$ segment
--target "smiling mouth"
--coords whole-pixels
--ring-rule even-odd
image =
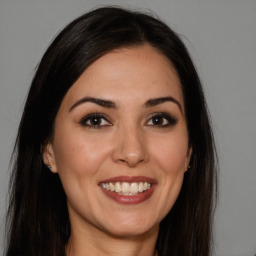
[[[113,192],[117,193],[119,195],[127,196],[131,196],[138,195],[138,194],[146,192],[148,190],[152,187],[152,183],[150,183],[145,181],[143,182],[108,182],[100,183],[100,186],[104,189]]]
[[[98,184],[106,196],[111,199],[120,204],[126,205],[137,204],[141,203],[149,199],[152,195],[155,189],[157,184],[156,180],[148,177],[142,176],[119,176],[117,177],[113,177],[102,181]]]

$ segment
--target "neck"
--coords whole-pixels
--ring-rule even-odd
[[[157,238],[158,232],[158,227],[156,227],[144,234],[134,236],[120,237],[105,233],[100,230],[95,229],[94,232],[89,232],[86,230],[79,230],[71,231],[71,235],[68,243],[66,247],[66,256],[88,256],[95,255],[100,256],[107,255],[112,256],[118,254],[124,256],[157,256],[157,253],[155,251],[155,246]]]

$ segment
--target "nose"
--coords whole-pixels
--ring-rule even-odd
[[[113,151],[113,159],[116,163],[123,164],[129,167],[133,167],[133,168],[140,164],[149,160],[149,156],[147,148],[147,142],[143,133],[144,132],[139,129],[134,127],[133,128],[125,127],[127,128],[120,129],[120,130],[117,135],[115,147]]]

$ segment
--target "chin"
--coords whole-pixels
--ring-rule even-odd
[[[139,218],[132,218],[131,216],[127,217],[122,216],[121,220],[117,218],[116,219],[112,224],[112,225],[108,227],[108,232],[112,234],[113,236],[126,237],[132,237],[144,235],[153,231],[158,230],[159,223],[157,223],[154,221],[147,220],[144,216]]]

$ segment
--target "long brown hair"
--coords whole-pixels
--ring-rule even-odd
[[[94,10],[79,17],[64,28],[48,48],[39,65],[31,85],[20,124],[14,152],[13,171],[10,186],[11,190],[7,224],[8,240],[6,255],[11,256],[17,255],[56,256],[65,256],[65,247],[70,235],[70,227],[65,194],[58,176],[48,171],[42,161],[41,152],[41,145],[51,138],[55,119],[61,103],[66,93],[87,67],[94,61],[108,52],[117,48],[147,44],[155,48],[167,57],[177,71],[181,84],[184,97],[185,109],[190,145],[193,149],[193,153],[190,164],[191,168],[186,172],[183,185],[179,196],[173,208],[160,224],[160,229],[156,247],[160,256],[210,256],[211,248],[212,220],[216,191],[216,157],[213,137],[206,104],[201,84],[195,68],[185,46],[176,33],[160,20],[150,15],[122,9],[115,7],[107,7]]]

